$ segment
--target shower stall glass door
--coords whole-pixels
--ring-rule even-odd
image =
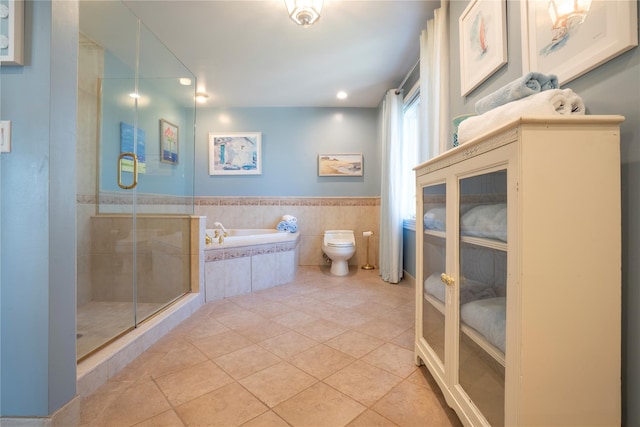
[[[130,330],[188,292],[190,287],[190,217],[193,213],[193,156],[195,111],[195,77],[122,2],[80,2],[80,39],[78,121],[78,293],[77,326],[78,360],[83,358]]]

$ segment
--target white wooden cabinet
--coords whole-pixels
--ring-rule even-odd
[[[417,193],[416,363],[425,363],[450,404],[465,425],[547,426],[552,425],[620,425],[621,419],[621,214],[619,126],[623,116],[580,116],[568,117],[520,118],[416,167]]]

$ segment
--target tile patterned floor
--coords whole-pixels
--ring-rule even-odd
[[[404,284],[392,285],[381,282],[377,270],[369,271],[353,268],[347,277],[332,277],[325,267],[301,267],[294,283],[207,304],[130,364],[81,403],[81,422],[83,426],[99,427],[160,426],[246,426],[314,426],[461,426],[454,412],[449,408],[426,368],[415,366],[413,354],[414,319],[414,289]]]

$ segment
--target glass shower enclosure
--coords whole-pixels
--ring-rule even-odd
[[[80,35],[78,81],[77,225],[78,229],[77,320],[77,359],[81,360],[134,328],[190,291],[190,217],[193,213],[195,98],[196,78],[149,29],[121,1],[80,1]]]

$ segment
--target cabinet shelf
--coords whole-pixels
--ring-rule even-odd
[[[463,235],[461,238],[461,242],[472,245],[489,248],[505,252],[507,251],[507,243],[502,241],[491,239],[478,237],[468,236]],[[446,232],[442,231],[432,230],[424,230],[424,235],[442,239],[446,239]]]

